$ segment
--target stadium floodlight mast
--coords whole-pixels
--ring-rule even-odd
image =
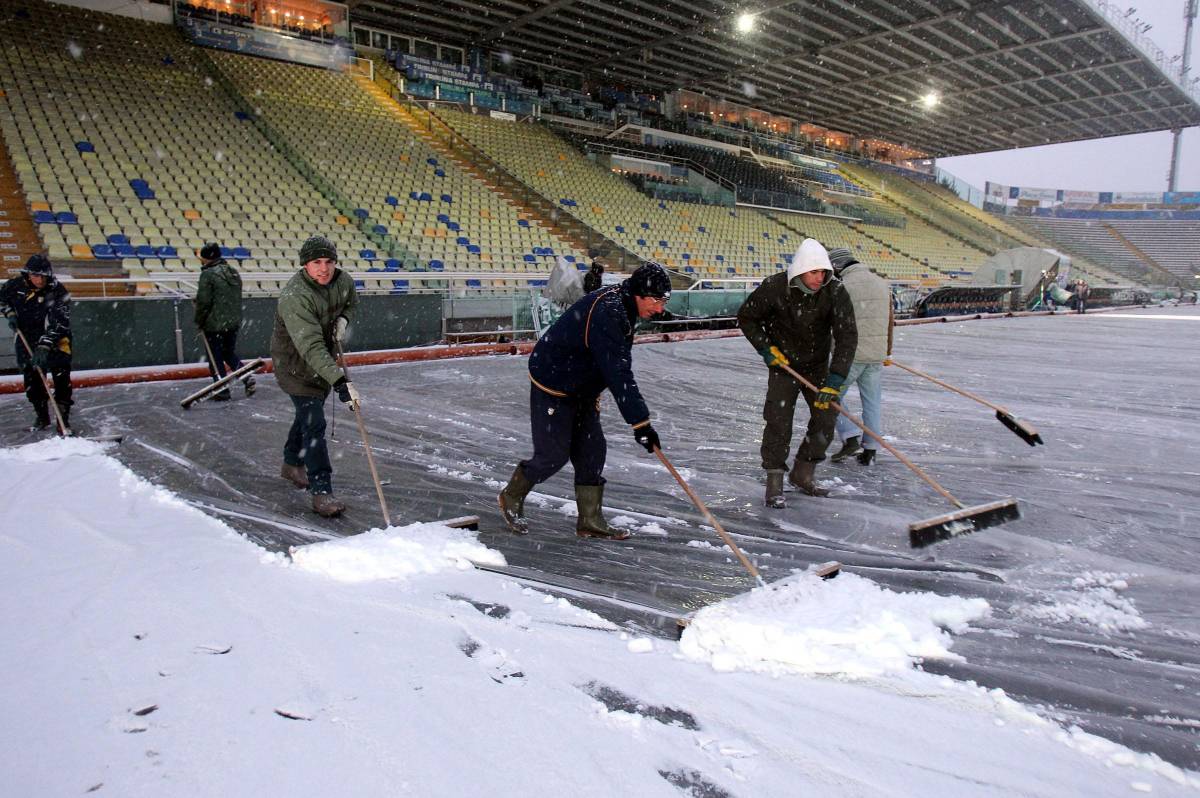
[[[738,15],[736,22],[736,27],[739,33],[748,33],[752,31],[754,26],[757,14],[746,12]]]

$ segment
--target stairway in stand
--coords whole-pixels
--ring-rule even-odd
[[[0,146],[0,277],[7,279],[9,272],[21,268],[30,255],[45,250],[34,225],[19,182],[5,147]]]

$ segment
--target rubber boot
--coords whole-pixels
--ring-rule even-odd
[[[783,483],[785,471],[782,469],[773,469],[766,472],[765,504],[768,508],[777,509],[786,509],[786,504],[784,495],[784,488]]]
[[[839,463],[858,453],[861,449],[859,436],[852,436],[845,439],[841,449],[831,457],[831,461],[835,463]]]
[[[535,485],[526,478],[521,466],[517,465],[507,484],[498,495],[498,503],[505,521],[512,533],[521,535],[528,534],[528,524],[523,512],[523,504],[526,497]]]
[[[65,435],[71,435],[70,418],[70,414],[71,404],[56,403],[61,416]]]
[[[575,491],[578,512],[576,534],[581,537],[592,537],[616,540],[624,540],[630,536],[630,532],[609,526],[601,511],[604,485],[583,485],[575,484]]]
[[[332,518],[340,515],[346,510],[346,505],[337,499],[331,494],[312,494],[312,508],[315,513],[326,518]]]
[[[40,403],[34,403],[35,415],[35,421],[30,431],[41,431],[50,427],[51,423],[49,412],[48,403],[42,402]]]
[[[865,466],[869,466],[874,460],[876,456],[876,449],[863,449],[858,455],[856,459],[859,464]]]
[[[302,465],[290,465],[285,462],[282,466],[280,476],[290,481],[298,488],[307,489],[309,484],[305,467]]]
[[[816,485],[814,476],[816,463],[797,459],[792,470],[789,474],[789,480],[793,486],[810,496],[822,497],[828,496],[829,491]]]
[[[248,397],[252,396],[256,390],[256,382],[251,374],[250,376],[245,377],[243,381],[245,396]]]

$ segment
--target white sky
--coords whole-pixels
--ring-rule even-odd
[[[916,670],[918,658],[954,658],[953,639],[988,619],[985,600],[891,591],[852,573],[826,582],[802,572],[699,612],[679,642],[629,635],[591,612],[471,566],[471,561],[503,562],[482,535],[420,523],[302,546],[289,557],[262,550],[175,496],[140,479],[93,442],[52,439],[15,449],[0,449],[0,581],[4,586],[0,657],[0,771],[10,795],[363,796],[663,796],[722,794],[753,796],[1059,796],[1195,795],[1200,776],[1059,723],[994,691]],[[670,535],[712,544],[712,532],[662,517]]]
[[[989,181],[1010,185],[1097,191],[1166,191],[1172,139],[1170,132],[1161,132],[944,159],[938,161],[939,166],[980,189]],[[1182,53],[1184,30],[1183,14],[1184,0],[1124,0],[1137,10],[1130,17],[1153,25],[1146,35],[1170,57]],[[1200,190],[1200,128],[1189,128],[1184,133],[1177,187],[1181,191]],[[1197,75],[1196,35],[1193,30],[1192,74]]]

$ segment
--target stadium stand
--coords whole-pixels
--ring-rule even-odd
[[[1068,253],[1081,255],[1089,261],[1103,266],[1119,275],[1122,282],[1134,281],[1138,284],[1144,283],[1151,274],[1152,266],[1134,253],[1099,220],[1044,217],[1008,216],[1011,221]]]
[[[262,118],[314,171],[350,202],[353,214],[374,231],[386,251],[364,246],[351,266],[362,271],[431,270],[548,270],[557,254],[582,259],[582,253],[544,229],[523,219],[517,209],[405,127],[395,103],[373,90],[368,80],[342,73],[215,51],[210,56],[235,89],[261,112]]]
[[[293,270],[298,242],[313,232],[334,231],[340,247],[353,252],[369,245],[356,229],[337,224],[339,213],[279,155],[206,75],[200,51],[184,43],[172,27],[106,14],[38,2],[35,13],[12,18],[0,28],[0,84],[6,95],[0,128],[47,252],[56,261],[107,261],[136,277],[154,271],[185,272],[200,268],[196,251],[205,241],[217,241],[248,271]],[[275,293],[275,284],[247,285],[248,292]]]

